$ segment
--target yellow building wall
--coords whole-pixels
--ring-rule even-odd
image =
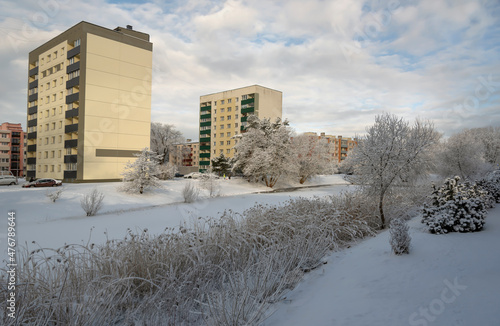
[[[64,176],[64,146],[65,134],[64,130],[65,120],[65,114],[66,82],[67,78],[66,69],[66,60],[67,42],[62,42],[39,55],[38,103],[37,122],[37,140],[36,138],[37,151],[36,172],[37,178],[49,178],[62,179]],[[56,65],[60,70],[55,72]],[[28,144],[33,144],[33,141],[29,141]]]
[[[85,91],[85,107],[83,171],[83,179],[87,180],[102,179],[120,179],[126,163],[136,159],[133,157],[102,157],[96,156],[96,149],[133,150],[140,151],[143,147],[150,147],[151,92],[152,52],[88,33],[87,40],[87,53]]]

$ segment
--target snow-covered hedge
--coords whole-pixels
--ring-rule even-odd
[[[484,178],[478,181],[477,183],[480,188],[488,193],[487,204],[489,207],[493,207],[496,203],[500,203],[500,171],[494,171]]]
[[[481,230],[485,222],[487,204],[486,203],[488,194],[474,183],[468,182],[460,183],[460,177],[456,176],[445,180],[444,184],[439,188],[433,185],[434,190],[432,194],[431,203],[424,206],[422,222],[427,224],[430,232],[439,234],[451,232],[472,232]]]
[[[401,218],[393,218],[390,223],[390,239],[389,239],[392,250],[396,255],[400,255],[404,253],[408,254],[410,249],[411,237],[409,233],[409,227],[405,220]]]

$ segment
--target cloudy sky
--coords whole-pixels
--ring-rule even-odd
[[[112,29],[118,26],[133,25],[134,29],[150,34],[154,45],[152,121],[174,124],[188,138],[198,138],[199,95],[256,84],[283,91],[283,115],[298,132],[311,131],[347,136],[363,133],[366,127],[372,124],[376,115],[386,111],[411,119],[418,117],[432,120],[438,130],[448,135],[462,129],[489,125],[500,126],[500,4],[498,0],[368,0],[364,1],[350,0],[197,0],[153,1],[89,0],[84,1],[56,0],[0,0],[0,121],[19,122],[26,125],[26,97],[28,53],[53,37],[83,20]]]

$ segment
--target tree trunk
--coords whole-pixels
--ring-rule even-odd
[[[380,230],[385,229],[385,217],[383,209],[383,207],[384,193],[381,193],[380,197],[379,206],[379,210],[381,221],[381,225]]]

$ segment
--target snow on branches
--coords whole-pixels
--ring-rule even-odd
[[[127,163],[125,170],[122,174],[124,184],[123,188],[125,191],[134,193],[138,192],[141,194],[146,190],[150,188],[160,187],[160,183],[158,177],[161,173],[159,166],[159,160],[161,159],[161,155],[159,155],[155,152],[148,149],[149,148],[143,148],[140,154],[134,154],[137,158],[135,161]]]

